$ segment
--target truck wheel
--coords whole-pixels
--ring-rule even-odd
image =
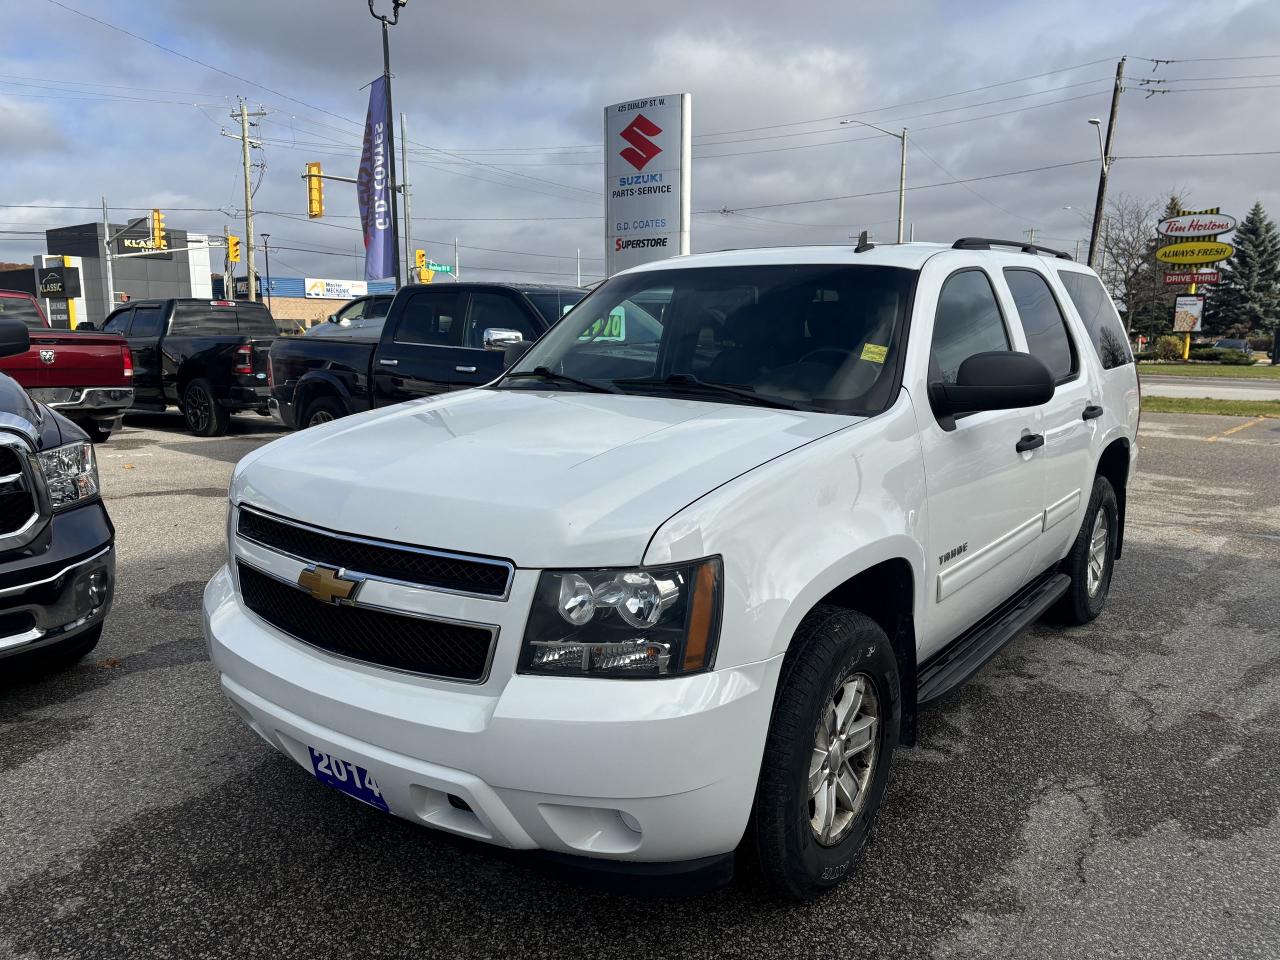
[[[321,396],[311,403],[307,408],[302,424],[306,428],[320,425],[347,416],[346,411],[341,401],[335,397],[329,396]]]
[[[203,379],[195,379],[187,387],[183,396],[183,411],[186,422],[191,432],[197,436],[210,437],[223,435],[228,431],[230,415],[215,399],[208,381]]]
[[[106,443],[111,436],[114,430],[114,423],[105,428],[101,427],[98,423],[90,421],[82,424],[83,428],[94,444],[99,444]]]
[[[1059,568],[1071,578],[1071,585],[1051,611],[1052,618],[1067,625],[1082,625],[1095,619],[1102,611],[1110,587],[1119,528],[1117,500],[1110,482],[1105,477],[1096,477],[1084,520],[1071,550]]]
[[[757,790],[753,827],[761,869],[768,882],[780,893],[799,900],[814,897],[836,886],[846,875],[867,842],[886,787],[901,718],[901,701],[896,659],[888,639],[878,625],[863,614],[820,604],[801,622],[784,662]]]

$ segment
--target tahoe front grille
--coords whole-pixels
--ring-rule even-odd
[[[0,536],[12,533],[24,527],[38,511],[38,506],[19,453],[11,447],[0,445]]]
[[[360,606],[325,602],[296,586],[263,573],[243,563],[236,564],[244,605],[261,619],[302,642],[343,657],[401,671],[447,679],[478,683],[486,678],[496,633],[493,629],[415,617]]]
[[[282,520],[241,506],[237,526],[238,535],[244,539],[308,562],[327,565],[359,573],[447,591],[502,599],[506,596],[514,566],[503,560],[457,555],[442,551],[371,540],[348,534],[342,534]]]

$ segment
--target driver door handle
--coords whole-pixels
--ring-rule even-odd
[[[477,372],[477,367],[473,365],[455,365],[455,371],[459,373],[470,374]]]
[[[399,361],[397,359],[379,358],[379,364],[383,366],[393,367],[398,366]]]
[[[1029,434],[1022,437],[1015,445],[1015,450],[1019,453],[1031,451],[1044,445],[1044,437],[1040,434]]]
[[[1089,403],[1083,410],[1082,419],[1088,421],[1100,417],[1104,412],[1103,407]]]

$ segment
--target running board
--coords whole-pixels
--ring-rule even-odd
[[[1065,593],[1071,582],[1067,574],[1055,573],[1036,581],[1024,588],[1009,601],[955,640],[920,669],[917,691],[917,706],[924,706],[939,699],[970,678],[1010,640],[1035,621]]]

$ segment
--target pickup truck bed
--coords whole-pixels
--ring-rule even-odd
[[[0,372],[6,373],[26,389],[32,398],[58,411],[84,428],[96,442],[105,442],[133,401],[133,364],[129,346],[121,336],[109,333],[51,329],[36,300],[27,293],[0,291],[0,316],[23,318],[30,333],[30,348],[25,352],[0,360]]]

